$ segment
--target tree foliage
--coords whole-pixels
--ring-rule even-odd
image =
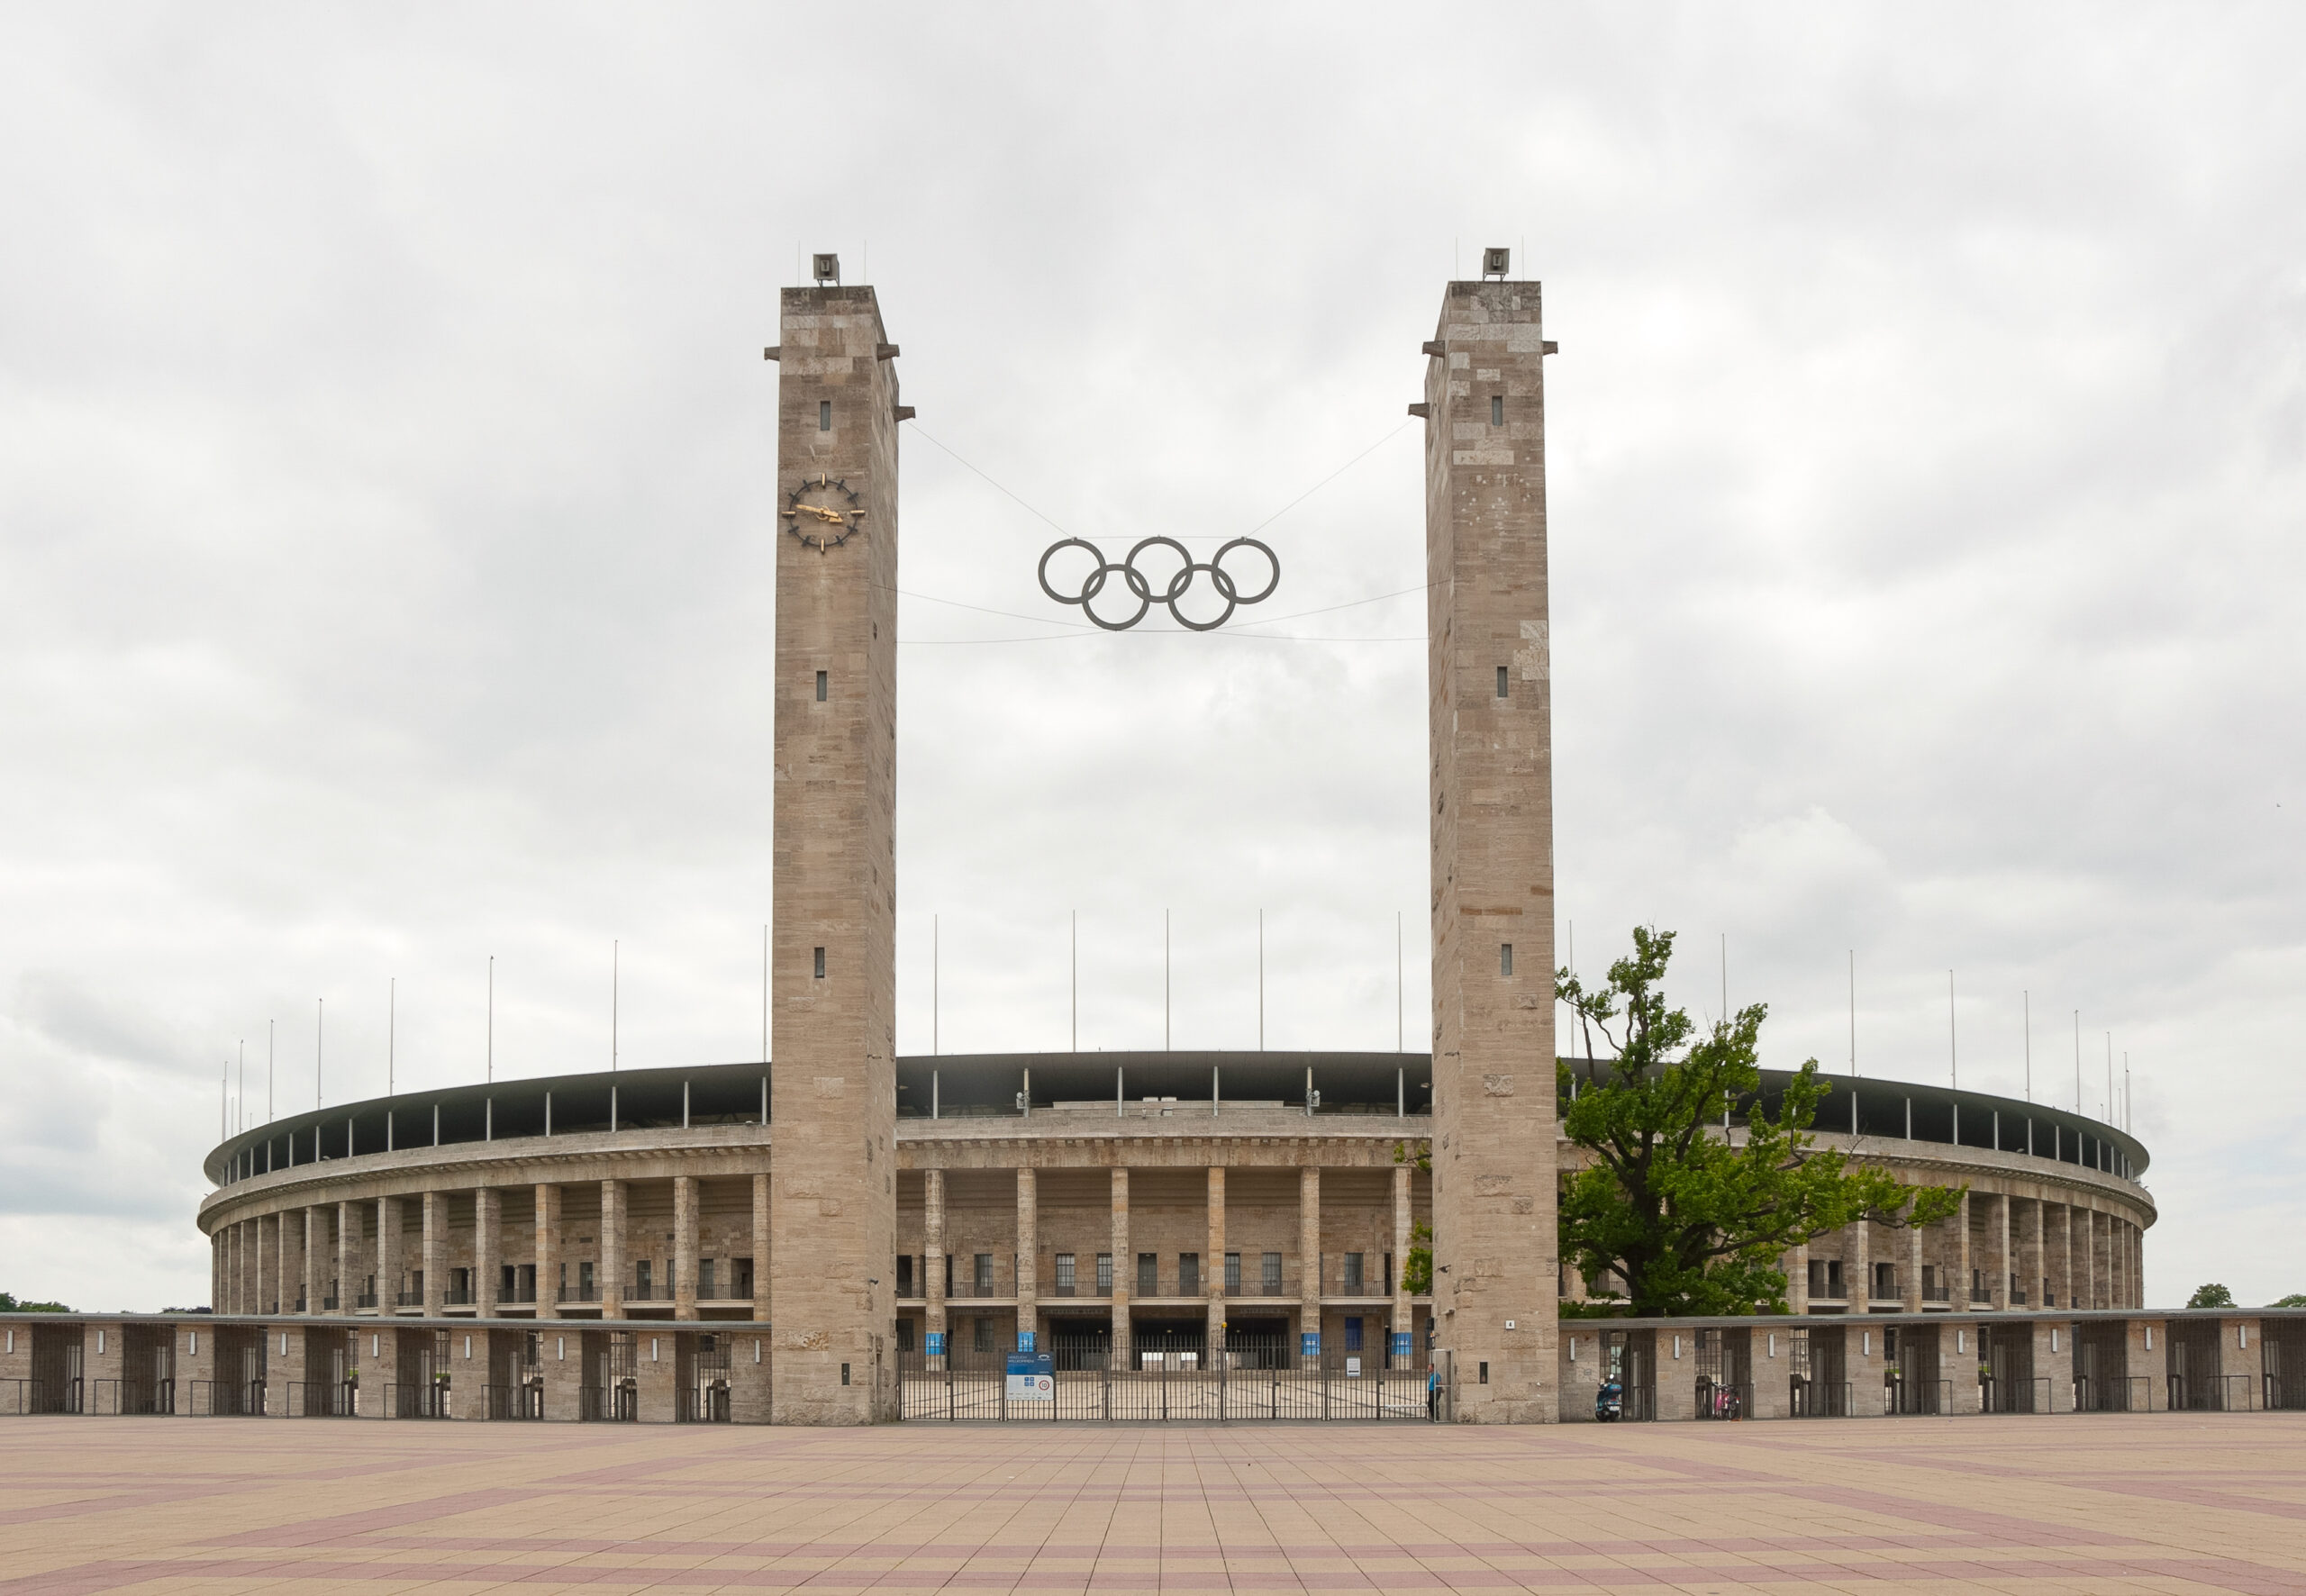
[[[1403,1289],[1411,1295],[1430,1294],[1433,1286],[1432,1229],[1427,1221],[1414,1220],[1412,1227],[1412,1244],[1403,1263]],[[1397,1164],[1406,1164],[1421,1172],[1430,1174],[1430,1140],[1425,1139],[1413,1143],[1395,1143],[1393,1160]]]
[[[1777,1265],[1784,1251],[1863,1219],[1892,1226],[1927,1226],[1956,1212],[1964,1189],[1910,1187],[1879,1167],[1852,1165],[1846,1152],[1817,1147],[1809,1131],[1827,1088],[1813,1058],[1788,1083],[1774,1114],[1762,1101],[1757,1045],[1767,1006],[1755,1003],[1701,1031],[1684,1011],[1668,1008],[1661,990],[1675,937],[1646,926],[1633,931],[1633,954],[1611,965],[1604,984],[1590,991],[1565,967],[1557,977],[1557,993],[1590,1034],[1597,1029],[1616,1055],[1607,1079],[1578,1083],[1563,1115],[1566,1136],[1590,1156],[1585,1168],[1564,1174],[1559,1215],[1561,1256],[1594,1283],[1614,1274],[1625,1290],[1600,1293],[1605,1310],[1649,1316],[1786,1311],[1784,1272]],[[1723,1134],[1724,1118],[1735,1109],[1747,1118],[1742,1141]],[[1571,1096],[1571,1069],[1560,1063],[1560,1092]]]
[[[2278,1308],[2306,1308],[2306,1293],[2289,1293],[2267,1306]]]
[[[0,1312],[55,1313],[68,1313],[73,1310],[59,1301],[20,1301],[7,1292],[0,1291]]]
[[[2220,1283],[2205,1283],[2196,1289],[2185,1305],[2189,1310],[2224,1308],[2236,1306],[2235,1299],[2228,1287]]]

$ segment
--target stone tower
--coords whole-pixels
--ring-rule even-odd
[[[1539,284],[1503,280],[1503,251],[1491,251],[1497,279],[1448,285],[1435,340],[1427,344],[1426,426],[1434,1032],[1432,1185],[1437,1346],[1452,1354],[1457,1417],[1469,1422],[1548,1422],[1556,1417],[1557,1275],[1553,877],[1543,361]]]
[[[773,1422],[858,1425],[894,1417],[894,784],[899,407],[893,358],[872,288],[822,283],[781,293],[776,524],[770,1277]]]

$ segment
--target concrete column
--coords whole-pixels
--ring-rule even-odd
[[[2034,1373],[2038,1380],[2047,1378],[2047,1412],[2063,1413],[2074,1411],[2073,1366],[2074,1359],[2073,1325],[2035,1321],[2031,1327]],[[2038,1282],[2033,1291],[2039,1292]]]
[[[675,1243],[673,1295],[676,1320],[697,1319],[698,1197],[696,1178],[690,1175],[674,1176],[674,1216]]]
[[[601,1182],[601,1220],[599,1229],[600,1278],[598,1282],[602,1316],[605,1320],[623,1318],[625,1295],[624,1220],[626,1183],[614,1179]]]
[[[1953,1281],[1949,1290],[1949,1301],[1953,1312],[1966,1312],[1969,1310],[1972,1270],[1971,1229],[1973,1202],[1971,1194],[1966,1192],[1962,1197],[1956,1213],[1953,1216],[1954,1229]]]
[[[1923,1262],[1924,1238],[1922,1228],[1910,1225],[1904,1232],[1905,1260],[1902,1267],[1901,1299],[1902,1309],[1908,1312],[1918,1312],[1922,1310],[1921,1277]]]
[[[2132,1308],[2142,1308],[2144,1304],[2143,1228],[2137,1228],[2133,1234],[2133,1248],[2136,1264],[2133,1278]]]
[[[475,1192],[475,1232],[476,1313],[477,1318],[489,1319],[498,1316],[502,1263],[502,1192],[495,1187],[483,1187]]]
[[[1205,1283],[1207,1293],[1207,1347],[1212,1358],[1211,1367],[1223,1366],[1216,1359],[1225,1347],[1227,1301],[1224,1267],[1226,1249],[1225,1169],[1214,1165],[1207,1169]]]
[[[2038,1199],[2027,1201],[2018,1212],[2019,1230],[2015,1266],[2026,1292],[2026,1307],[2034,1311],[2045,1309],[2044,1288],[2043,1202]]]
[[[1405,1163],[1395,1166],[1393,1183],[1394,1274],[1391,1331],[1395,1336],[1412,1333],[1413,1327],[1413,1310],[1405,1279],[1412,1232],[1412,1189],[1411,1166]]]
[[[250,1311],[259,1314],[274,1311],[273,1299],[277,1292],[276,1265],[268,1256],[269,1250],[265,1238],[266,1220],[260,1215],[250,1222],[249,1238],[254,1299]]]
[[[1112,1367],[1116,1373],[1134,1365],[1131,1301],[1134,1281],[1134,1262],[1130,1237],[1129,1170],[1116,1166],[1111,1173],[1111,1244],[1114,1263],[1112,1303]]]
[[[1846,1368],[1850,1388],[1850,1411],[1852,1417],[1878,1417],[1884,1414],[1885,1348],[1883,1328],[1864,1322],[1853,1315],[1843,1332],[1846,1338]]]
[[[303,1276],[301,1245],[303,1227],[300,1210],[288,1210],[276,1216],[274,1226],[277,1250],[277,1310],[285,1314],[301,1311],[296,1301]]]
[[[2079,1245],[2081,1255],[2082,1283],[2081,1306],[2088,1310],[2102,1306],[2103,1297],[2100,1255],[2100,1229],[2099,1216],[2095,1209],[2084,1209],[2081,1212]]]
[[[926,1302],[926,1333],[940,1338],[927,1345],[942,1347],[948,1329],[945,1267],[945,1182],[942,1169],[924,1170],[924,1255],[921,1266],[926,1277],[921,1287]]]
[[[765,1325],[770,1323],[772,1304],[770,1293],[772,1235],[771,1229],[771,1177],[766,1173],[754,1175],[752,1183],[753,1319]]]
[[[2131,1393],[2137,1393],[2136,1378],[2144,1377],[2146,1410],[2151,1412],[2167,1411],[2168,1403],[2166,1321],[2135,1318],[2127,1321],[2126,1374],[2132,1380]]]
[[[1848,1312],[1852,1315],[1866,1314],[1871,1305],[1870,1250],[1870,1221],[1861,1218],[1848,1228],[1845,1238],[1846,1295]]]
[[[325,1283],[322,1272],[325,1263],[324,1251],[325,1244],[323,1210],[309,1205],[304,1209],[303,1281],[307,1314],[318,1315],[324,1310]]]
[[[213,1311],[220,1314],[227,1311],[225,1303],[222,1233],[211,1232],[212,1268],[212,1280],[210,1296],[210,1306]]]
[[[1990,1237],[1995,1272],[1992,1286],[1994,1308],[2004,1310],[2011,1309],[2010,1290],[2014,1265],[2011,1246],[2011,1197],[2004,1193],[1994,1195]]]
[[[533,1258],[536,1274],[536,1317],[558,1317],[560,1312],[558,1296],[562,1215],[561,1192],[558,1183],[538,1183],[534,1189]]]
[[[340,1202],[337,1206],[336,1290],[340,1314],[349,1317],[356,1313],[359,1291],[359,1265],[365,1255],[359,1212],[351,1202]]]
[[[1321,1327],[1321,1170],[1317,1165],[1301,1169],[1299,1283],[1302,1331],[1317,1334]],[[1435,1299],[1438,1307],[1441,1296],[1437,1285]]]
[[[1956,1416],[1975,1416],[1981,1412],[1983,1392],[1977,1374],[1982,1358],[1982,1326],[1975,1320],[1939,1326],[1939,1374],[1947,1383],[1947,1412]]]
[[[396,1311],[404,1262],[403,1212],[401,1200],[395,1196],[377,1199],[378,1226],[377,1289],[379,1313],[388,1318]]]
[[[2054,1240],[2059,1306],[2076,1310],[2083,1306],[2077,1291],[2078,1282],[2074,1268],[2074,1211],[2069,1203],[2059,1203],[2055,1207]]]
[[[1021,1350],[1029,1344],[1021,1338],[1038,1332],[1037,1262],[1038,1238],[1036,1172],[1029,1166],[1016,1170],[1016,1234],[1015,1294],[1017,1301],[1016,1325],[1021,1339],[1015,1344]]]
[[[1790,1313],[1797,1316],[1808,1314],[1810,1303],[1808,1280],[1809,1246],[1804,1243],[1793,1248],[1789,1256],[1787,1300]]]
[[[427,1317],[439,1317],[442,1310],[446,1284],[441,1263],[446,1251],[447,1218],[444,1194],[429,1189],[421,1195],[421,1255],[423,1275],[422,1310]]]

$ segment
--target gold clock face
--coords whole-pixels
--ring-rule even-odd
[[[860,495],[849,488],[844,479],[833,479],[822,475],[804,480],[788,494],[783,513],[785,530],[804,546],[822,551],[840,546],[861,529],[863,515]]]

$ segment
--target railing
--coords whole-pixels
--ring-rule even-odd
[[[2077,1376],[2074,1382],[2075,1410],[2081,1412],[2147,1412],[2151,1390],[2151,1377],[2140,1376]]]
[[[1012,1395],[1003,1354],[967,1352],[933,1356],[909,1351],[899,1353],[901,1417],[912,1421],[1039,1421],[1425,1420],[1432,1417],[1422,1369],[1383,1369],[1381,1360],[1333,1352],[1312,1359],[1272,1359],[1274,1366],[1248,1367],[1230,1351],[1208,1356],[1200,1349],[1144,1350],[1131,1368],[1103,1349],[1075,1348],[1057,1360],[1046,1386],[1035,1381]]]
[[[451,1386],[435,1381],[427,1383],[389,1383],[386,1386],[385,1404],[386,1409],[395,1419],[451,1419]]]
[[[378,1305],[377,1294],[373,1292],[364,1292],[356,1298],[356,1308],[366,1309],[376,1309]]]
[[[540,1385],[531,1383],[511,1385],[494,1384],[484,1387],[486,1411],[489,1420],[540,1420],[543,1417],[543,1393]]]
[[[358,1416],[358,1388],[352,1382],[304,1381],[287,1383],[288,1417],[349,1418]]]
[[[1795,1418],[1848,1417],[1851,1411],[1851,1386],[1846,1383],[1826,1383],[1805,1378],[1790,1383],[1789,1416]]]
[[[322,1312],[335,1312],[340,1310],[340,1298],[334,1294],[329,1294],[322,1299]]]
[[[536,1288],[532,1284],[525,1286],[516,1286],[509,1290],[500,1290],[498,1299],[499,1304],[509,1305],[533,1304],[537,1300]]]
[[[476,1302],[475,1293],[468,1288],[464,1289],[452,1289],[445,1293],[442,1300],[444,1306],[473,1306]]]
[[[2263,1376],[2262,1403],[2265,1410],[2269,1411],[2306,1408],[2306,1381],[2286,1380],[2280,1374],[2267,1374]]]
[[[306,1294],[300,1292],[295,1301],[294,1311],[299,1315],[308,1312]]]
[[[596,1302],[600,1300],[598,1284],[562,1286],[558,1289],[558,1301],[564,1303],[572,1302]]]
[[[1736,1420],[1744,1419],[1752,1408],[1752,1387],[1750,1383],[1719,1383],[1702,1378],[1696,1383],[1695,1417],[1702,1420]]]
[[[2168,1406],[2171,1410],[2213,1411],[2251,1411],[2257,1379],[2245,1373],[2201,1376],[2168,1374]]]
[[[1973,1304],[1984,1303],[1991,1304],[1993,1301],[1991,1287],[1973,1286],[1968,1292],[1968,1301]]]
[[[1952,1413],[1951,1380],[1920,1380],[1901,1378],[1884,1381],[1884,1415],[1909,1416],[1936,1416]]]
[[[117,1378],[100,1378],[86,1382],[86,1412],[104,1416],[148,1416],[173,1414],[175,1400],[174,1382]]]
[[[264,1417],[268,1409],[268,1390],[265,1381],[236,1382],[193,1380],[190,1383],[190,1405],[184,1410],[193,1417]]]
[[[1004,1291],[997,1283],[991,1282],[980,1283],[972,1280],[963,1279],[955,1281],[953,1287],[946,1293],[949,1301],[981,1301],[1012,1297],[1014,1293],[1013,1286]]]
[[[637,1422],[637,1390],[630,1383],[607,1387],[586,1386],[579,1390],[579,1420],[584,1421]]]
[[[1924,1284],[1920,1292],[1920,1300],[1926,1302],[1938,1302],[1950,1304],[1951,1297],[1950,1288],[1943,1284],[1934,1285]]]
[[[1981,1382],[1981,1411],[1991,1413],[2043,1414],[2052,1412],[2049,1376],[2036,1376],[2031,1378],[1992,1379]]]
[[[397,1293],[396,1302],[398,1307],[423,1307],[425,1300],[424,1293],[421,1291],[402,1291]]]
[[[685,1423],[710,1422],[728,1423],[731,1421],[731,1391],[726,1384],[717,1384],[702,1389],[684,1388],[676,1392],[676,1421]]]

